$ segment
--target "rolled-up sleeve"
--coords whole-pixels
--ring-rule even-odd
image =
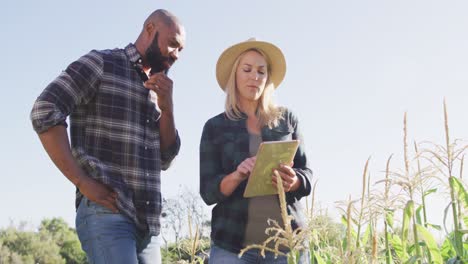
[[[294,114],[290,113],[289,119],[290,119],[293,125],[294,129],[293,136],[292,134],[293,139],[298,139],[300,143],[294,158],[294,163],[293,168],[295,172],[301,183],[301,186],[295,191],[287,193],[288,202],[294,202],[294,200],[298,200],[303,197],[309,195],[311,191],[311,180],[313,175],[312,171],[308,166],[308,162],[305,150],[304,140],[299,128],[299,123],[297,118]]]
[[[30,113],[30,117],[34,130],[39,134],[45,132],[50,128],[59,125],[67,126],[66,121],[67,116],[74,110],[77,105],[85,104],[93,98],[100,84],[103,72],[103,62],[102,57],[96,50],[91,52],[72,63],[53,81],[48,85],[36,100]]]
[[[161,151],[161,169],[165,171],[166,170],[170,167],[171,163],[178,154],[180,149],[181,143],[181,141],[177,129],[176,132],[176,139],[175,141],[167,150]]]
[[[228,198],[220,190],[220,186],[221,182],[226,175],[221,168],[221,157],[219,150],[214,141],[214,132],[209,120],[205,125],[203,129],[200,145],[200,194],[202,198],[207,205],[211,205],[222,201]]]

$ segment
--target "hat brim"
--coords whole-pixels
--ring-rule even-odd
[[[234,64],[239,55],[250,49],[258,49],[264,52],[268,56],[267,61],[270,68],[270,73],[269,78],[276,88],[278,87],[283,80],[286,72],[286,63],[285,58],[281,50],[276,46],[268,42],[262,41],[249,41],[238,43],[226,49],[220,56],[217,62],[216,69],[216,75],[219,86],[224,91]]]

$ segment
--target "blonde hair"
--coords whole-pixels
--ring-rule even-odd
[[[282,117],[282,109],[274,104],[272,97],[273,92],[276,88],[269,78],[271,71],[271,64],[267,55],[261,50],[256,48],[252,48],[245,51],[238,56],[233,65],[225,88],[226,96],[225,108],[226,116],[231,120],[239,120],[243,118],[243,115],[238,102],[239,97],[236,84],[236,72],[241,59],[248,51],[255,51],[264,57],[267,62],[268,77],[262,94],[259,99],[256,114],[259,120],[261,126],[267,126],[270,128],[277,126]]]

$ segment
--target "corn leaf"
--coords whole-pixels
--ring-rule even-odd
[[[455,249],[454,249],[449,237],[447,237],[442,244],[440,248],[440,251],[441,255],[445,261],[446,261],[456,254]]]
[[[443,259],[439,249],[435,240],[431,233],[423,226],[417,224],[416,227],[419,234],[421,235],[427,249],[428,250],[434,264],[441,264],[443,263]]]
[[[421,225],[423,224],[421,214],[421,212],[423,208],[422,204],[421,206],[419,206],[416,210],[415,215],[416,213],[416,220],[417,224]]]
[[[313,255],[313,258],[315,258],[315,262],[312,261],[314,260],[311,260],[311,263],[323,264],[327,264],[326,263],[323,259],[318,253],[316,250]]]
[[[411,201],[408,201],[405,207],[403,217],[402,235],[401,237],[403,242],[402,244],[404,248],[405,252],[406,250],[406,241],[408,241],[408,237],[409,231],[410,221],[412,217],[413,208],[414,206],[414,202],[410,200]]]
[[[406,251],[403,246],[403,242],[401,241],[400,237],[392,235],[391,235],[389,239],[389,241],[393,248],[395,253],[400,260],[405,259],[407,258],[407,254]]]
[[[393,229],[394,217],[394,211],[392,210],[386,210],[385,216],[386,220],[387,223],[389,227]]]
[[[462,201],[464,205],[465,208],[468,208],[468,195],[463,185],[459,180],[458,178],[452,176],[451,178],[450,176],[450,180],[458,196]]]
[[[443,228],[439,225],[432,224],[428,223],[426,223],[427,226],[439,231],[443,230],[441,229]]]
[[[408,260],[403,263],[407,264],[411,264],[416,263],[416,261],[420,258],[416,256],[412,256],[412,257],[408,259]]]
[[[360,247],[365,247],[365,244],[366,246],[368,242],[370,237],[371,237],[371,227],[370,223],[367,227],[365,232],[362,237],[360,245],[362,246]]]
[[[436,193],[437,192],[437,188],[433,188],[435,189],[426,190],[423,195],[425,197],[432,193]]]

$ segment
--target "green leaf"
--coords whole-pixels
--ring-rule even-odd
[[[424,192],[423,196],[425,197],[430,194],[433,193],[435,193],[437,190],[437,188],[433,188],[435,189],[431,189]]]
[[[392,210],[386,210],[385,216],[387,224],[389,225],[389,227],[393,229],[394,217],[394,211]]]
[[[392,235],[391,235],[389,239],[389,241],[393,248],[396,254],[400,260],[402,259],[406,259],[407,255],[406,251],[403,247],[403,244],[400,238],[400,237]]]
[[[406,248],[406,241],[408,241],[408,235],[409,231],[410,221],[411,220],[414,206],[414,202],[410,200],[411,201],[408,201],[405,207],[403,216],[402,235],[401,237],[403,242],[403,247]]]
[[[450,180],[458,196],[462,201],[465,208],[468,208],[468,195],[464,187],[462,182],[457,178],[452,176],[451,178],[450,176]]]
[[[447,237],[442,244],[440,248],[440,252],[443,258],[443,259],[447,260],[456,254],[455,249],[454,249],[449,237]]]
[[[421,235],[426,247],[429,252],[431,257],[434,264],[441,264],[443,263],[443,259],[439,249],[435,240],[431,233],[424,227],[421,225],[419,225],[417,223],[416,227],[419,234]]]
[[[416,220],[417,224],[423,225],[421,224],[423,224],[421,214],[421,212],[423,208],[422,204],[421,206],[419,206],[416,210],[415,215],[416,213]]]
[[[367,227],[365,232],[362,237],[360,245],[362,246],[360,247],[365,247],[370,238],[372,234],[371,233],[371,227],[370,223]]]
[[[439,225],[432,224],[428,223],[426,223],[427,226],[439,231],[443,230],[441,229],[443,228]]]
[[[412,257],[408,259],[408,260],[403,263],[407,264],[411,264],[416,263],[416,261],[420,258],[416,256],[412,256]]]
[[[316,262],[314,263],[321,264],[326,264],[326,263],[323,259],[318,253],[316,250],[313,255],[314,258],[315,256],[315,260]]]

